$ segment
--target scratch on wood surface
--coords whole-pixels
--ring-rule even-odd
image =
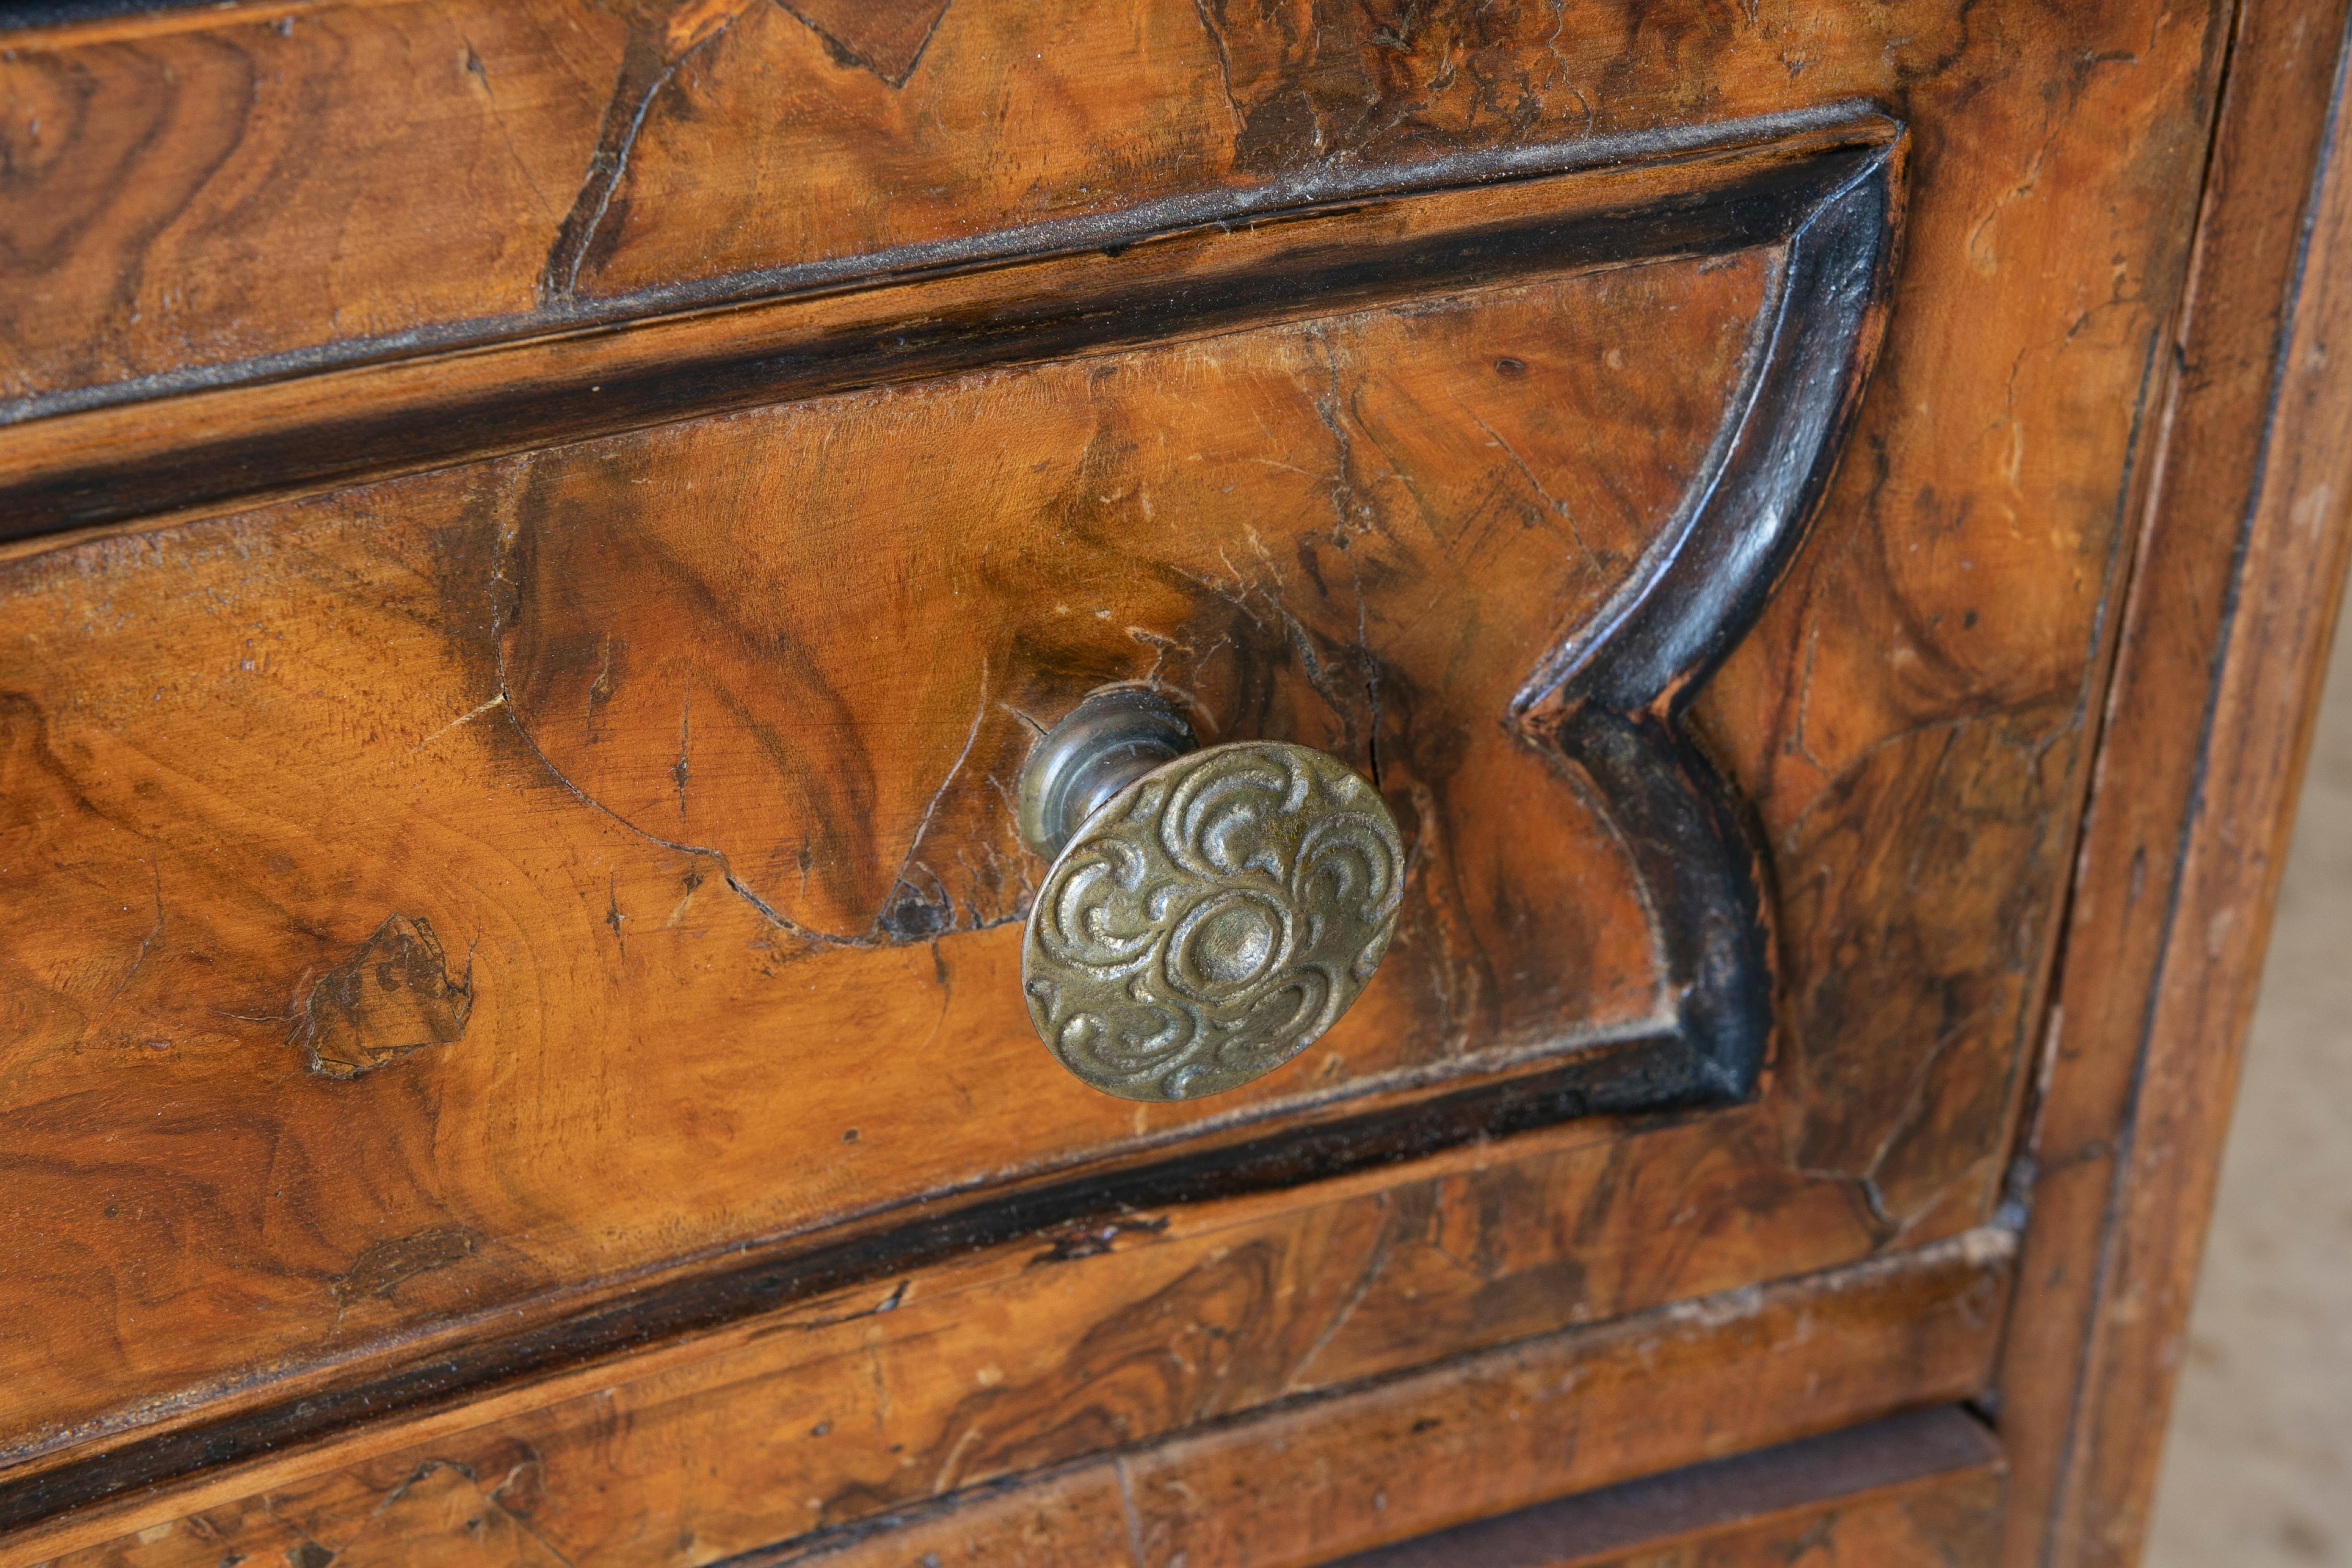
[[[447,722],[425,737],[411,748],[410,754],[415,755],[449,731],[483,716],[504,703],[506,696],[501,692],[470,710]]]
[[[598,142],[572,205],[556,232],[536,290],[542,304],[572,298],[583,266],[624,175],[637,136],[658,92],[670,79],[677,62],[665,59],[651,37],[633,27],[600,128]]]
[[[131,962],[99,1011],[99,1016],[103,1017],[121,998],[147,959],[155,942],[162,937],[164,928],[164,914],[161,891],[160,870],[151,858],[148,863],[153,885],[154,918],[151,929],[141,941]]]

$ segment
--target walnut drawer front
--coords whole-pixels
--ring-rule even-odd
[[[21,668],[18,732],[46,792],[12,942],[68,984],[26,1049],[49,1067],[24,1110],[45,1163],[20,1186],[92,1275],[133,1275],[190,1330],[94,1356],[69,1321],[26,1348],[54,1373],[21,1388],[28,1424],[72,1429],[161,1379],[202,1381],[328,1334],[355,1345],[663,1268],[702,1274],[725,1249],[830,1233],[876,1268],[1120,1205],[1284,1184],[1595,1110],[1659,1112],[1749,1099],[1772,1029],[1766,913],[1734,789],[1688,739],[1684,705],[1759,610],[1809,521],[1874,348],[1900,163],[1892,128],[1868,121],[1848,135],[1704,158],[1643,177],[1563,178],[1281,226],[1225,244],[1188,238],[1095,264],[1066,329],[1034,299],[1068,278],[989,277],[1018,333],[974,329],[981,367],[460,466],[143,534],[153,564],[103,543],[28,556],[7,586],[27,648],[73,635],[83,653]],[[1208,737],[1303,741],[1369,776],[1407,826],[1406,903],[1381,982],[1324,1042],[1247,1090],[1195,1104],[1132,1105],[1065,1080],[1032,1038],[1013,963],[1042,865],[1015,831],[1013,788],[1038,732],[1094,689],[1124,681],[1164,695]],[[1210,302],[1166,341],[1006,366],[993,357],[1148,311],[1173,278]],[[175,1196],[194,1167],[235,1199],[188,1212]],[[961,1194],[947,1228],[903,1205]],[[114,623],[83,626],[96,570]],[[124,965],[90,967],[142,921]],[[1669,339],[1668,374],[1635,369]],[[101,1192],[79,1164],[124,1172]]]
[[[190,1563],[201,1550],[400,1555],[454,1509],[519,1553],[621,1562],[839,1551],[889,1524],[950,1540],[978,1516],[908,1512],[1007,1487],[1003,1529],[1085,1532],[1132,1516],[1145,1447],[1177,1492],[1259,1463],[1205,1426],[1339,1452],[1354,1421],[1474,1428],[1550,1376],[1621,1387],[1567,1468],[1463,1444],[1452,1462],[1543,1479],[1409,1502],[1402,1437],[1336,1499],[1398,1510],[1391,1528],[1301,1538],[1297,1563],[1983,1391],[2011,1280],[2002,1192],[2084,778],[2084,735],[2147,366],[2179,287],[2210,16],[2021,22],[2031,58],[1992,58],[1952,6],[1924,5],[1898,49],[1870,21],[1781,17],[1686,22],[1706,54],[1670,67],[1650,21],[1404,42],[1405,79],[1331,17],[1313,51],[1213,6],[1109,26],[1085,7],[773,5],[478,8],[445,2],[135,16],[21,35],[0,79],[69,134],[29,181],[55,243],[10,252],[0,568],[0,1181],[16,1229],[0,1301],[0,1523],[46,1555]],[[1213,1099],[1118,1100],[1065,1074],[1031,1026],[1022,943],[1047,865],[1020,831],[1019,784],[1039,737],[1105,688],[1152,693],[1208,742],[1293,742],[1339,759],[1386,803],[1405,851],[1396,931],[1360,1003],[1286,1067]],[[443,242],[352,258],[334,305],[325,186],[394,161],[361,132],[403,116],[448,158],[572,196],[486,226],[405,164],[373,194]],[[225,141],[215,164],[106,146],[151,76]],[[230,87],[286,75],[354,89],[295,109],[319,166],[297,182],[268,116],[226,127]],[[2087,110],[2043,125],[2048,85],[2114,31],[2137,49]],[[1459,99],[1425,48],[1528,72],[1516,121]],[[131,310],[92,279],[204,265],[237,285]],[[271,194],[241,262],[206,219],[234,177]],[[1413,112],[1340,131],[1345,76]],[[112,191],[148,191],[185,236],[142,235]],[[992,152],[934,123],[998,112]],[[1029,46],[1064,26],[1087,70]],[[1571,115],[1580,71],[1617,85]]]

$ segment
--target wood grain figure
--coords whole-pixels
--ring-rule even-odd
[[[1414,1564],[1454,1551],[1537,1565],[2130,1562],[2294,781],[2348,543],[2341,306],[2343,0],[1442,3],[1186,0],[255,0],[205,6],[103,3],[0,19],[0,1563],[520,1563]],[[1038,1043],[1022,994],[1021,931],[1046,868],[1016,822],[1017,781],[1040,734],[1106,687],[1171,704],[1202,739],[1307,745],[1381,795],[1405,852],[1395,935],[1359,1003],[1296,1059],[1225,1096],[1145,1104],[1093,1092]]]

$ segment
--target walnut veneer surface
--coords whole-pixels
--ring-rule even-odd
[[[2160,1396],[2175,1306],[2137,1316],[2138,1281],[2186,1277],[2269,884],[2200,868],[2284,821],[2305,691],[2343,561],[2328,335],[2342,5],[1916,0],[1877,5],[1026,4],[1009,0],[309,0],[108,12],[0,29],[0,1557],[96,1563],[819,1561],[1314,1563],[1539,1505],[1621,1521],[1624,1552],[1561,1557],[1534,1513],[1489,1543],[1541,1562],[1748,1563],[1843,1533],[1829,1561],[2127,1561],[2149,1461],[2101,1412]],[[1409,851],[1398,934],[1361,1003],[1297,1061],[1228,1097],[1143,1106],[1089,1091],[1034,1040],[1019,990],[1020,925],[1045,868],[1015,831],[1013,791],[1034,736],[1109,683],[1159,690],[1209,740],[1286,739],[1329,751],[1381,791]],[[1661,1504],[1550,1500],[1969,1398],[1891,1436],[1892,1468],[1788,1458]],[[2136,1143],[2147,1073],[2199,1084],[2162,1156]],[[2222,946],[2167,963],[2191,919]]]

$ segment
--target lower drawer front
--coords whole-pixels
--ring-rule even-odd
[[[1423,1537],[1349,1559],[1337,1568],[1971,1568],[1994,1562],[2005,1479],[2000,1447],[1979,1422],[1956,1408],[1944,1406],[1582,1496]]]
[[[0,1560],[147,1568],[211,1568],[226,1559],[297,1563],[566,1562],[577,1567],[709,1563],[746,1553],[839,1563],[989,1563],[1309,1565],[1461,1523],[1977,1394],[1987,1385],[2010,1281],[2010,1237],[1999,1230],[1591,1321],[1561,1287],[1576,1238],[1531,1216],[1577,1212],[1612,1142],[1573,1125],[1320,1187],[1136,1214],[1118,1227],[1013,1244],[474,1401],[359,1426],[321,1443],[284,1445],[152,1492],[132,1489],[11,1539]],[[1433,1341],[1469,1352],[1431,1366]]]
[[[688,1533],[653,1531],[587,1560],[728,1561],[731,1568],[888,1568],[985,1564],[992,1568],[1087,1568],[1113,1561],[1150,1568],[1207,1563],[1341,1568],[1971,1568],[1994,1563],[2007,1475],[1999,1443],[1975,1416],[1946,1404],[1452,1525],[1463,1511],[1493,1508],[1496,1486],[1538,1497],[1580,1482],[1573,1423],[1538,1419],[1529,1431],[1551,1454],[1495,1466],[1486,1480],[1445,1488],[1420,1456],[1364,1431],[1360,1451],[1389,1471],[1389,1487],[1351,1485],[1330,1444],[1290,1422],[1253,1423],[1220,1441],[1178,1445],[934,1502],[864,1524],[730,1554]],[[149,1528],[56,1560],[56,1568],[283,1561],[300,1568],[372,1564],[555,1564],[568,1562],[563,1499],[543,1490],[540,1457],[521,1447],[491,1456],[460,1439],[440,1458],[394,1456],[372,1467],[375,1487],[351,1472]],[[1331,1553],[1433,1525],[1442,1527],[1337,1559]]]

